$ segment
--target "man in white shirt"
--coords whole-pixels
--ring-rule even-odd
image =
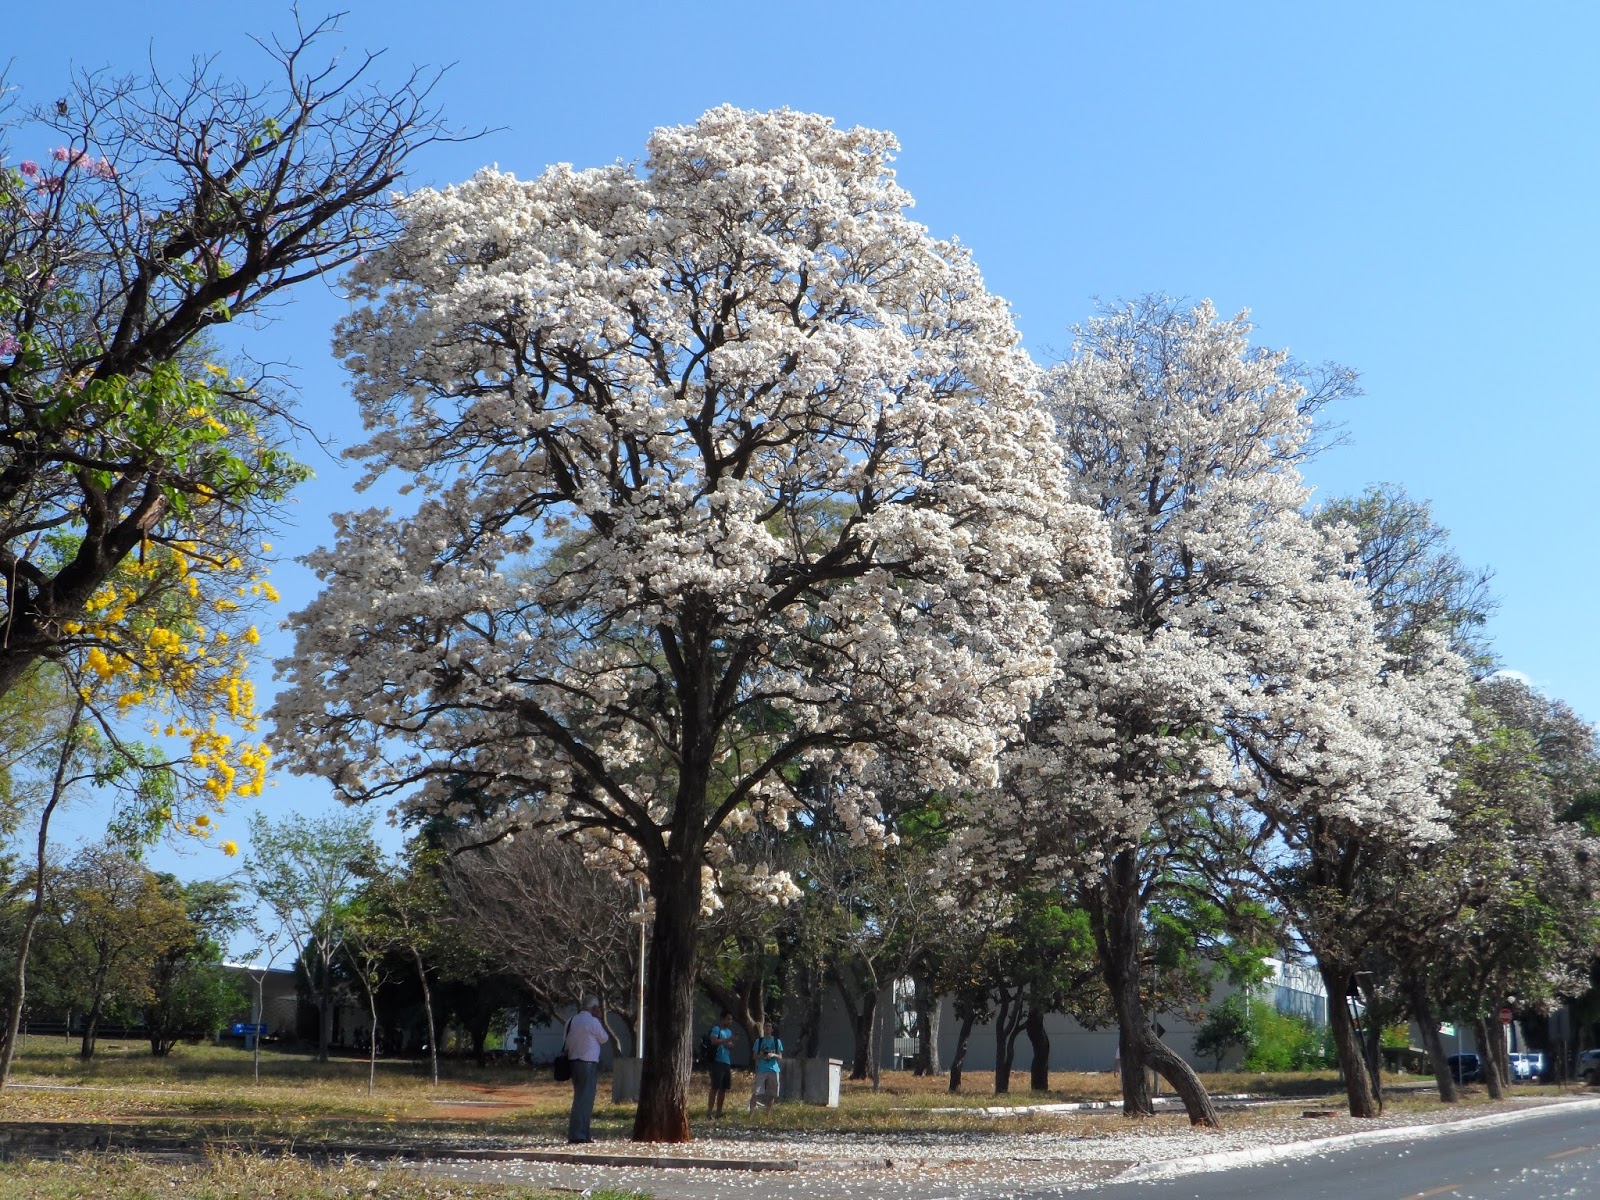
[[[589,1132],[596,1093],[600,1048],[608,1039],[607,1032],[598,1018],[600,1003],[598,997],[590,996],[584,999],[583,1008],[568,1022],[565,1038],[565,1050],[571,1064],[574,1094],[569,1120],[567,1141],[571,1144],[591,1143],[593,1139]]]

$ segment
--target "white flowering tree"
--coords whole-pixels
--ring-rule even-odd
[[[1379,1116],[1382,1100],[1378,1079],[1370,1070],[1347,998],[1356,994],[1362,955],[1378,932],[1363,902],[1375,860],[1385,853],[1405,860],[1423,846],[1448,836],[1445,805],[1454,778],[1446,763],[1454,741],[1464,731],[1463,706],[1469,677],[1463,661],[1429,633],[1412,643],[1404,672],[1379,636],[1366,584],[1345,566],[1349,540],[1326,536],[1321,566],[1308,572],[1299,586],[1264,604],[1257,673],[1230,713],[1230,730],[1255,783],[1238,796],[1255,824],[1254,872],[1309,948],[1328,992],[1330,1024],[1353,1116]],[[1361,999],[1372,1010],[1371,989],[1361,989]]]
[[[1038,579],[1063,573],[1091,592],[1106,564],[1098,517],[1064,504],[1060,460],[1004,302],[987,294],[967,252],[912,223],[889,166],[893,137],[790,111],[755,113],[722,107],[689,126],[656,130],[643,162],[578,171],[558,165],[529,183],[489,169],[457,188],[416,193],[403,203],[401,238],[354,271],[355,310],[338,333],[371,438],[355,451],[374,478],[391,472],[421,492],[409,516],[371,510],[339,517],[337,545],[311,558],[325,589],[294,621],[300,637],[275,714],[296,769],[326,775],[347,798],[389,797],[415,812],[502,807],[566,829],[647,882],[655,906],[646,1001],[646,1052],[635,1138],[685,1140],[697,925],[723,879],[721,831],[757,813],[780,822],[794,802],[787,774],[806,765],[835,772],[832,802],[859,838],[875,833],[873,778],[886,769],[938,788],[981,782],[1054,668]],[[782,894],[786,879],[748,880]]]
[[[1156,898],[1188,813],[1234,777],[1226,719],[1259,668],[1261,599],[1295,585],[1304,568],[1295,541],[1308,531],[1298,510],[1306,494],[1292,467],[1307,452],[1314,410],[1352,388],[1352,377],[1339,369],[1307,370],[1282,353],[1250,348],[1246,317],[1220,318],[1208,302],[1188,309],[1163,296],[1108,310],[1080,330],[1074,357],[1049,373],[1046,389],[1068,457],[1074,496],[1106,515],[1119,568],[1120,596],[1109,613],[1090,612],[1073,596],[1057,600],[1053,636],[1064,675],[1035,709],[1024,744],[1008,757],[1005,788],[982,801],[991,811],[990,830],[968,840],[992,866],[1015,875],[1074,879],[1091,924],[1119,1024],[1124,1110],[1129,1116],[1153,1112],[1144,1070],[1153,1068],[1171,1081],[1195,1123],[1216,1124],[1217,1114],[1193,1069],[1159,1040],[1146,1007],[1149,904]]]

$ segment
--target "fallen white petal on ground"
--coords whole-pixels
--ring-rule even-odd
[[[1518,1110],[1558,1101],[1531,1098],[1524,1101],[1420,1112],[1397,1112],[1371,1121],[1342,1117],[1236,1123],[1221,1130],[1194,1129],[1179,1124],[1180,1117],[1133,1123],[1115,1131],[1075,1132],[1066,1122],[1061,1132],[869,1133],[806,1133],[708,1130],[688,1144],[642,1145],[621,1140],[599,1142],[582,1150],[600,1156],[659,1155],[707,1161],[749,1159],[797,1161],[798,1171],[745,1171],[723,1168],[658,1168],[534,1162],[434,1162],[423,1169],[460,1178],[529,1183],[561,1188],[640,1189],[661,1200],[690,1200],[731,1195],[758,1197],[846,1197],[864,1200],[984,1200],[1026,1189],[1073,1189],[1110,1181],[1130,1165],[1306,1141],[1391,1127],[1425,1125]],[[519,1144],[529,1149],[559,1149],[530,1139]]]

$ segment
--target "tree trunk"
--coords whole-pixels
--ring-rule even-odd
[[[260,1049],[262,1038],[261,1028],[264,1003],[264,987],[265,969],[256,978],[256,1000],[254,1010],[253,1023],[255,1030],[251,1038],[252,1050],[253,1080],[257,1086],[260,1081]],[[270,968],[271,957],[268,962]]]
[[[1144,1009],[1140,990],[1142,946],[1140,869],[1137,849],[1131,848],[1115,854],[1108,869],[1084,895],[1105,978],[1118,1019],[1124,1115],[1138,1117],[1154,1115],[1145,1077],[1147,1065],[1171,1083],[1184,1105],[1191,1124],[1218,1128],[1220,1121],[1208,1093],[1191,1066],[1159,1040]]]
[[[80,1042],[79,1058],[86,1062],[92,1059],[96,1049],[97,1029],[102,1009],[102,998],[97,994],[86,1018]]]
[[[914,977],[914,1001],[917,1024],[917,1048],[912,1072],[917,1076],[930,1076],[939,1073],[937,1040],[938,1036],[939,998],[933,994],[933,990],[926,976],[920,974]]]
[[[970,1012],[962,1016],[957,1042],[950,1066],[948,1091],[955,1094],[961,1090],[962,1074],[965,1058],[969,1047],[971,1034],[976,1022],[976,1012]]]
[[[375,1086],[375,1075],[377,1051],[379,1039],[379,1031],[377,1026],[375,996],[372,986],[364,979],[369,1001],[369,1076],[367,1093],[369,1097],[373,1094]]]
[[[697,965],[697,939],[700,922],[701,887],[699,847],[685,844],[690,838],[675,838],[664,859],[650,874],[656,908],[647,960],[645,1046],[633,1140],[643,1142],[684,1142],[691,1139],[688,1093],[693,1053],[693,1007]]]
[[[801,968],[800,975],[803,998],[799,1027],[799,1044],[802,1057],[814,1058],[819,1056],[825,990],[826,986],[824,969],[820,965],[808,964]]]
[[[1406,985],[1411,1003],[1413,1017],[1418,1026],[1434,1072],[1441,1103],[1458,1103],[1459,1094],[1454,1080],[1451,1075],[1435,1015],[1432,1010],[1425,985],[1419,975],[1411,974],[1406,977]]]
[[[1350,1114],[1355,1117],[1374,1118],[1381,1114],[1373,1094],[1362,1044],[1350,1009],[1348,994],[1352,976],[1349,969],[1318,957],[1318,966],[1327,994],[1329,1020],[1340,1067],[1344,1075]]]
[[[852,1069],[849,1078],[853,1080],[865,1080],[869,1073],[872,1050],[872,1038],[878,997],[874,991],[862,996],[861,1006],[846,1005],[851,1010],[853,1041]]]
[[[871,1050],[871,1077],[874,1092],[878,1092],[881,1088],[884,1006],[880,1003],[875,1005],[875,1011],[872,1031]],[[876,978],[874,979],[875,995],[878,991]]]
[[[27,953],[34,942],[34,929],[38,924],[38,894],[35,890],[35,903],[22,926],[22,937],[16,949],[16,970],[11,978],[11,1010],[6,1013],[5,1030],[5,1045],[0,1046],[0,1089],[11,1079],[11,1064],[16,1058],[16,1044],[22,1028],[22,1001],[27,994]]]
[[[413,945],[412,954],[423,996],[430,1061],[432,1085],[437,1088],[439,1081],[436,1028],[431,996],[431,990],[422,958],[419,951]],[[525,1050],[528,1041],[524,1039],[521,1043]]]
[[[1381,1048],[1382,1028],[1375,1016],[1378,1011],[1376,997],[1369,992],[1366,998],[1365,1013],[1361,1031],[1369,1084],[1377,1109],[1381,1112],[1384,1106],[1381,1071]]]
[[[332,993],[331,964],[324,961],[321,966],[318,996],[319,1030],[317,1061],[323,1063],[329,1062],[330,1052],[333,1014]]]
[[[74,741],[73,733],[83,706],[81,700],[75,708],[73,718],[59,752],[50,798],[41,810],[37,831],[33,895],[17,950],[17,959],[12,981],[12,996],[0,1052],[0,1090],[8,1082],[18,1043],[21,1014],[25,1004],[27,962],[36,928],[44,910],[46,867],[49,825],[53,814],[65,791],[67,771],[71,761]]]
[[[1498,1055],[1492,1039],[1498,1032],[1488,1020],[1479,1018],[1475,1023],[1475,1031],[1479,1047],[1479,1058],[1482,1075],[1491,1099],[1498,1101],[1504,1098],[1505,1088]]]
[[[4,1088],[8,1082],[18,1045],[21,1015],[24,1009],[26,992],[26,968],[32,940],[43,909],[43,876],[42,869],[36,879],[34,898],[25,921],[17,950],[17,959],[12,980],[12,992],[4,1035],[4,1043],[0,1050],[0,1088]]]
[[[1032,1006],[1029,1012],[1025,1028],[1032,1052],[1032,1060],[1030,1070],[1030,1089],[1034,1092],[1049,1092],[1050,1042],[1044,1023],[1044,1013],[1036,1006]]]
[[[1509,1027],[1498,1023],[1497,1017],[1490,1017],[1487,1022],[1494,1059],[1498,1067],[1500,1077],[1507,1090],[1516,1082],[1515,1073],[1511,1067],[1508,1039]]]
[[[997,1007],[994,1025],[995,1041],[994,1091],[996,1095],[1007,1095],[1014,1062],[1015,1046],[1023,1015],[1023,1002],[1020,994],[1013,998],[1003,993]]]

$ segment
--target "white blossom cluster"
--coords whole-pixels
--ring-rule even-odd
[[[839,811],[862,837],[875,834],[874,769],[895,753],[925,787],[992,785],[1000,753],[1056,673],[1048,602],[1092,609],[1109,597],[1113,565],[1100,514],[1070,502],[1059,449],[1005,303],[987,293],[967,251],[912,222],[890,166],[893,137],[790,111],[755,113],[720,107],[689,126],[656,130],[643,162],[581,171],[561,165],[528,182],[488,169],[461,185],[404,199],[402,237],[354,271],[354,309],[337,334],[370,437],[354,451],[372,480],[398,473],[417,497],[413,513],[367,510],[338,517],[336,545],[310,557],[324,590],[292,623],[299,637],[274,714],[293,767],[329,777],[343,793],[461,817],[513,804],[591,828],[619,854],[661,859],[677,838],[715,855],[716,830],[743,811],[781,822],[795,804],[783,771],[803,764],[836,772]],[[748,878],[739,885],[782,897],[787,880]]]
[[[1407,676],[1390,661],[1375,631],[1371,603],[1343,531],[1318,529],[1305,513],[1308,492],[1294,467],[1311,437],[1310,405],[1284,354],[1250,349],[1245,315],[1222,320],[1208,303],[1154,322],[1137,305],[1107,313],[1084,328],[1073,359],[1050,372],[1045,386],[1067,455],[1073,497],[1105,514],[1119,567],[1120,594],[1107,610],[1069,599],[1056,603],[1054,640],[1061,672],[1006,764],[1005,784],[978,799],[988,819],[974,822],[964,841],[965,870],[1090,871],[1202,795],[1256,805],[1290,848],[1330,822],[1420,839],[1435,836],[1450,780],[1441,763],[1462,726],[1466,672],[1442,646]]]

